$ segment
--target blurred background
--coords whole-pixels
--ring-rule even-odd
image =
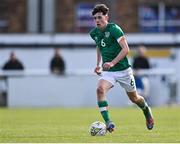
[[[96,62],[96,52],[95,45],[88,33],[94,26],[93,20],[91,16],[91,11],[95,4],[104,3],[110,8],[110,22],[116,23],[122,28],[124,32],[131,50],[129,57],[131,64],[134,65],[134,59],[139,55],[138,49],[143,46],[144,52],[142,57],[146,57],[149,63],[149,67],[140,67],[136,68],[133,66],[137,80],[137,86],[139,91],[147,100],[152,106],[175,105],[180,105],[180,77],[179,73],[180,69],[180,1],[174,0],[101,0],[98,1],[94,0],[1,0],[0,5],[0,99],[0,106],[4,107],[87,107],[96,106],[96,85],[98,78],[93,72]],[[123,89],[117,85],[113,90],[108,93],[108,98],[112,106],[122,107],[132,105],[128,99]],[[9,59],[17,59],[16,64],[11,63],[11,67],[7,65]],[[58,62],[54,62],[53,57],[54,56],[59,58]]]

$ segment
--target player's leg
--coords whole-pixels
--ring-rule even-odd
[[[119,73],[116,78],[117,80],[120,84],[126,91],[129,98],[132,102],[136,104],[142,109],[146,119],[146,124],[148,129],[151,130],[153,128],[154,122],[151,110],[150,108],[142,96],[138,95],[137,93],[135,81],[132,70],[131,68],[126,69],[128,70],[124,70],[124,71]]]
[[[142,110],[145,116],[146,120],[146,125],[149,130],[153,129],[154,123],[154,121],[152,113],[150,108],[143,97],[139,95],[138,95],[136,91],[132,91],[134,92],[127,92],[127,94],[130,100],[134,103],[138,105]]]
[[[103,79],[100,79],[98,83],[97,92],[97,99],[99,108],[102,116],[105,122],[106,122],[107,128],[108,131],[111,132],[114,130],[115,126],[114,124],[110,119],[108,111],[108,103],[106,99],[106,94],[110,88],[111,89],[113,86],[114,85],[110,82]]]

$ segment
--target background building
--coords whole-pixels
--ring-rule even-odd
[[[180,143],[180,60],[180,0],[0,0],[0,143],[107,143]],[[99,77],[94,72],[94,68],[96,64],[96,51],[94,42],[90,37],[88,33],[94,25],[91,15],[91,9],[98,3],[104,3],[110,7],[110,21],[114,22],[120,25],[125,33],[130,49],[129,57],[131,64],[136,53],[137,48],[140,44],[146,47],[146,55],[150,61],[151,68],[147,70],[143,70],[136,72],[137,76],[146,76],[148,79],[149,88],[144,91],[144,97],[147,90],[149,95],[146,98],[151,106],[155,119],[155,126],[152,132],[146,130],[146,123],[141,111],[131,103],[124,90],[117,85],[108,93],[107,98],[110,108],[110,114],[117,127],[116,132],[102,137],[92,137],[89,133],[89,126],[95,121],[102,121],[97,108],[96,95],[96,84]],[[61,54],[65,63],[66,72],[62,75],[50,71],[50,62],[57,48],[61,49]],[[23,71],[5,71],[2,69],[12,51],[22,63],[25,68]]]
[[[110,12],[111,20],[121,25],[125,32],[131,33],[142,32],[173,32],[175,33],[180,32],[180,1],[172,0],[153,0],[149,1],[143,0],[101,0],[97,2],[96,0],[12,0],[2,0],[0,4],[0,32],[3,33],[42,33],[73,33],[80,32],[84,33],[88,32],[93,25],[91,16],[90,11],[95,3],[104,3],[108,5],[111,10]]]

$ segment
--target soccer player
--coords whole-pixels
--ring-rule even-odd
[[[146,119],[146,125],[149,130],[153,129],[154,122],[151,110],[150,108],[142,96],[138,95],[136,89],[135,82],[131,66],[127,58],[127,55],[129,51],[129,47],[126,41],[126,39],[122,30],[119,26],[113,23],[108,23],[108,16],[109,8],[104,4],[97,4],[92,11],[92,15],[94,19],[96,26],[95,28],[91,30],[90,35],[96,44],[97,50],[97,64],[94,71],[100,76],[98,83],[97,90],[97,99],[99,108],[102,116],[106,124],[107,129],[110,133],[115,130],[115,126],[114,122],[110,119],[108,111],[108,103],[106,100],[106,94],[114,85],[117,82],[125,89],[128,96],[131,101],[141,108],[143,112]]]

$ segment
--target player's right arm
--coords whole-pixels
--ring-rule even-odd
[[[97,60],[96,58],[97,63],[95,68],[94,71],[97,75],[100,75],[101,73],[101,66],[100,66],[102,58],[101,55],[99,47],[97,46],[96,47],[96,54]],[[92,39],[93,39],[96,44],[97,45],[96,41],[96,35],[97,37],[96,29],[95,27],[92,31],[91,29],[90,35]]]
[[[97,63],[96,66],[94,70],[94,72],[98,75],[102,74],[101,73],[101,68],[100,64],[102,59],[101,56],[100,51],[98,47],[96,47]]]

